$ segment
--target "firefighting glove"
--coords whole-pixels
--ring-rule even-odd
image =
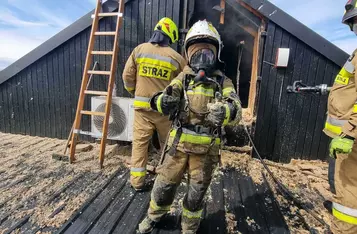
[[[209,113],[207,116],[207,121],[214,125],[215,126],[222,126],[223,123],[225,119],[226,113],[226,109],[225,104],[224,104],[221,102],[216,102],[216,103],[208,105],[208,109]]]
[[[164,92],[164,93],[157,97],[156,102],[157,109],[161,114],[168,115],[175,112],[178,108],[180,103],[180,98],[171,96]]]
[[[335,158],[336,158],[336,154],[340,153],[341,154],[349,154],[352,152],[352,148],[354,143],[354,140],[340,136],[340,137],[335,138],[331,141],[330,148],[330,157]]]

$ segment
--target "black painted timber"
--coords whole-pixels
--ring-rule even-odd
[[[235,231],[239,231],[241,233],[270,233],[279,234],[290,233],[287,225],[284,220],[284,218],[279,209],[270,189],[267,184],[263,183],[260,185],[254,183],[251,177],[244,175],[245,174],[229,168],[225,173],[224,186],[228,194],[227,195],[228,201],[226,201],[228,212],[234,215],[238,221],[237,226]]]
[[[206,205],[205,213],[205,217],[202,221],[201,226],[199,233],[204,234],[216,234],[225,233],[227,228],[225,217],[225,203],[224,192],[222,192],[224,188],[224,181],[222,176],[218,176],[218,178],[212,181],[211,186],[212,202]]]
[[[316,95],[304,95],[288,94],[286,91],[288,85],[292,85],[294,81],[301,80],[308,85],[312,86],[324,83],[331,86],[335,77],[340,69],[339,65],[335,64],[313,48],[307,45],[291,34],[269,20],[267,27],[267,33],[265,41],[261,74],[262,81],[260,82],[257,112],[257,123],[254,138],[258,149],[261,155],[266,158],[274,161],[287,162],[294,158],[305,159],[317,159],[326,160],[328,156],[327,151],[329,140],[322,131],[326,117],[327,105],[327,97]],[[278,48],[290,48],[290,58],[287,68],[276,68],[269,63],[274,63],[276,54]]]
[[[213,181],[210,188],[212,192],[212,199],[208,199],[205,209],[204,216],[198,233],[227,233],[226,214],[226,210],[233,215],[238,222],[235,231],[239,231],[242,233],[273,233],[271,234],[289,233],[289,230],[270,189],[266,184],[259,185],[254,183],[251,178],[233,169],[228,169],[220,173]],[[89,199],[68,221],[57,233],[135,233],[140,222],[145,216],[149,205],[150,197],[150,191],[139,193],[135,192],[126,181],[128,177],[127,171],[122,171],[114,176],[105,187],[104,189],[99,189],[94,198]],[[179,218],[176,214],[175,216],[168,216],[157,225],[152,234],[181,234]],[[185,186],[181,186],[177,189],[184,192],[187,188]],[[248,225],[250,219],[254,224]]]
[[[300,79],[310,85],[324,83],[331,85],[335,76],[347,57],[345,53],[267,1],[255,0],[243,0],[259,12],[267,25],[266,34],[262,40],[260,55],[259,74],[261,80],[257,88],[258,92],[256,113],[257,117],[254,139],[262,156],[275,161],[288,162],[293,158],[326,160],[329,140],[322,132],[326,112],[327,98],[318,96],[304,96],[285,93],[287,86]],[[66,139],[73,123],[88,44],[91,23],[90,12],[82,18],[7,68],[0,72],[0,132]],[[226,25],[218,25],[220,12],[212,10],[213,6],[219,4],[219,0],[203,0],[194,2],[190,0],[189,19],[190,24],[199,19],[207,19],[213,22],[222,36],[225,46],[222,56],[227,65],[226,74],[235,82],[237,53],[236,43],[242,40],[247,41],[243,55],[241,77],[241,99],[244,106],[247,104],[250,85],[250,71],[253,43],[253,38],[245,32],[237,23],[258,30],[260,18],[241,7],[238,0],[227,0],[226,13]],[[126,0],[123,26],[120,35],[119,52],[116,82],[117,96],[129,97],[129,94],[123,89],[122,72],[126,61],[133,49],[139,44],[148,40],[157,21],[164,16],[170,17],[182,27],[183,0]],[[275,62],[277,48],[291,48],[288,68],[276,68],[270,64]],[[111,50],[113,46],[113,38],[100,36],[95,46],[99,50]],[[106,17],[100,20],[99,31],[112,31],[115,24],[115,17]],[[93,89],[106,90],[107,79],[96,75],[89,88]],[[105,70],[109,68],[109,56],[93,56],[100,64],[100,69]],[[84,115],[81,129],[90,130],[90,117]],[[111,11],[115,10],[117,6],[114,0],[110,0],[103,5]],[[91,110],[90,98],[86,98],[84,109]],[[177,49],[179,45],[175,44],[172,48]]]
[[[88,45],[92,19],[89,13],[69,27],[7,68],[0,72],[0,132],[67,139],[74,120],[78,97]],[[159,18],[166,16],[170,17],[179,22],[181,10],[180,8],[181,0],[126,0],[123,26],[120,35],[118,65],[116,77],[117,96],[129,97],[128,93],[124,90],[121,76],[126,60],[137,45],[148,40]],[[97,50],[113,50],[113,37],[97,37],[95,45]],[[100,20],[99,31],[113,31],[116,24],[116,17],[105,17]],[[107,77],[95,76],[89,88],[97,90],[106,90],[108,83]],[[94,61],[99,61],[101,70],[110,70],[110,56],[94,56]],[[90,117],[84,115],[81,129],[90,131]],[[112,1],[108,1],[104,4],[112,11],[118,6]],[[86,97],[84,109],[90,110],[90,97]],[[143,11],[144,8],[149,8],[149,11]],[[176,44],[173,48],[178,49]]]

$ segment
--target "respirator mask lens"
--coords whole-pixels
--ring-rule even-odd
[[[193,54],[190,60],[190,66],[197,72],[200,70],[204,70],[207,72],[212,71],[215,67],[216,62],[216,58],[214,53],[212,50],[208,49],[203,49],[199,50]]]

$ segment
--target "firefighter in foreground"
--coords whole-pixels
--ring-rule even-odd
[[[333,138],[330,147],[330,156],[332,157],[329,167],[329,179],[331,190],[335,195],[332,207],[333,218],[332,220],[331,231],[336,234],[342,233],[345,234],[353,234],[357,233],[357,148],[355,141],[357,130],[357,94],[356,77],[357,55],[355,51],[348,60],[337,76],[329,96],[328,105],[328,115],[324,131],[329,137]],[[346,12],[343,18],[343,23],[348,25],[357,35],[357,0],[349,0],[345,7]]]
[[[148,157],[148,151],[149,143],[155,130],[157,130],[161,146],[163,146],[171,124],[167,116],[163,116],[156,112],[150,110],[149,99],[156,93],[164,89],[182,70],[187,63],[182,56],[168,46],[178,41],[178,29],[175,23],[169,18],[162,18],[155,27],[154,32],[148,43],[144,43],[136,47],[130,56],[124,68],[123,75],[124,86],[127,91],[135,96],[134,105],[135,110],[134,119],[133,145],[131,161],[131,175],[130,180],[132,187],[138,191],[145,189],[146,168]]]
[[[171,129],[168,142],[162,162],[157,169],[158,174],[151,195],[151,199],[147,217],[139,225],[139,233],[148,233],[152,231],[154,226],[169,210],[174,198],[176,190],[186,170],[188,174],[188,190],[183,200],[182,225],[183,233],[195,233],[199,227],[203,205],[203,199],[211,180],[213,169],[219,160],[220,130],[223,125],[238,123],[241,118],[241,105],[232,83],[218,68],[222,46],[221,38],[216,29],[206,21],[197,21],[189,31],[186,38],[184,47],[189,64],[179,76],[175,78],[165,90],[153,96],[151,100],[151,107],[164,115],[174,116],[174,123]]]

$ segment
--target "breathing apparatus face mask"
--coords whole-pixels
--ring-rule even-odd
[[[191,56],[190,61],[190,66],[196,73],[200,71],[201,70],[205,71],[208,74],[214,71],[215,70],[216,62],[216,57],[213,51],[209,49],[200,49]]]

